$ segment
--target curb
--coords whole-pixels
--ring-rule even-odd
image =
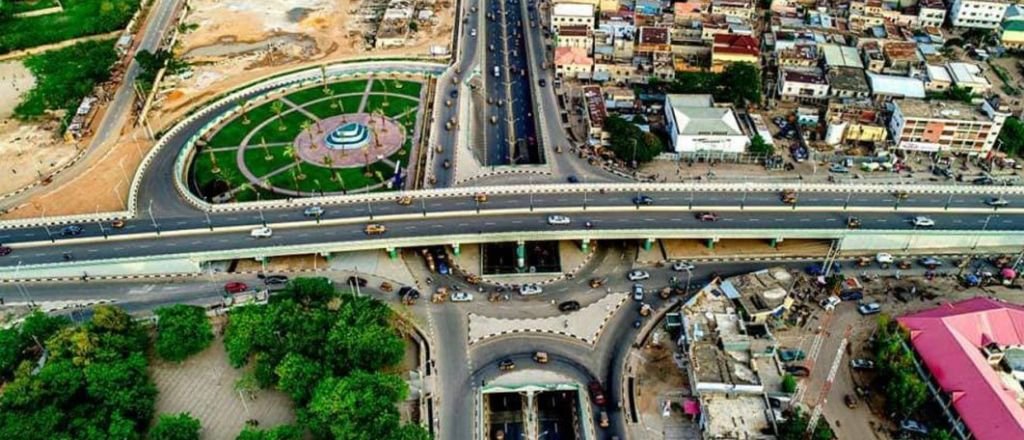
[[[579,340],[593,347],[609,322],[629,299],[625,294],[614,306],[610,312],[606,313],[602,322],[594,332],[593,334],[584,336],[562,330],[554,330],[534,328],[521,328],[488,334],[474,339],[467,337],[467,344],[471,346],[486,340],[508,335],[523,334],[543,334],[563,336]],[[474,316],[481,316],[471,312],[469,315],[470,320]],[[507,321],[514,321],[518,319],[501,319]],[[533,319],[546,319],[551,317],[543,318],[530,318]],[[588,306],[589,307],[595,306],[596,302]]]

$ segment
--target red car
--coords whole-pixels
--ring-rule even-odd
[[[239,282],[227,282],[224,287],[225,292],[232,294],[244,292],[250,289],[248,287],[245,283]]]
[[[0,246],[0,256],[5,256],[11,253],[13,250],[12,248],[5,246]]]
[[[603,389],[599,381],[591,381],[588,386],[592,399],[594,403],[599,406],[603,406],[606,404],[606,400]]]
[[[704,212],[696,215],[697,219],[703,222],[714,222],[718,220],[718,216],[716,214],[709,212]]]

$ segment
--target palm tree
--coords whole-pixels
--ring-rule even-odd
[[[272,110],[274,111],[278,120],[278,127],[279,131],[284,131],[286,128],[283,121],[282,116],[281,117],[284,106],[283,102],[279,101],[274,101],[271,105]]]
[[[361,147],[364,157],[365,165],[365,169],[364,176],[371,177],[372,175],[370,168],[369,151],[370,151],[368,146]]]
[[[304,180],[306,177],[301,168],[302,159],[293,146],[289,146],[285,148],[285,155],[293,159],[295,163],[298,170],[298,175],[296,176],[296,180]]]
[[[327,64],[321,64],[321,76],[323,88],[323,91],[326,93],[329,89],[327,84],[326,65]]]
[[[378,150],[382,148],[382,146],[380,142],[380,138],[377,127],[376,126],[370,127],[373,131],[373,136],[375,149],[379,149]]]
[[[328,101],[330,102],[330,107],[333,109],[339,108],[337,102],[335,102],[334,97],[336,93],[337,92],[333,89],[329,89],[329,88],[325,90],[325,94],[329,97]]]
[[[261,136],[260,140],[261,142],[261,146],[264,151],[265,155],[264,157],[265,161],[270,161],[273,159],[273,155],[270,153],[269,148],[265,140],[265,137]]]
[[[264,177],[261,181],[262,186],[273,194],[275,193],[275,190],[269,179],[269,178]]]
[[[245,125],[249,125],[251,122],[249,118],[248,117],[248,108],[250,103],[251,102],[247,101],[243,103],[241,108],[242,112],[242,124]]]
[[[208,147],[207,150],[209,153],[211,164],[211,172],[215,174],[220,174],[222,170],[218,166],[215,153],[213,147]]]
[[[311,121],[307,119],[303,121],[300,125],[301,129],[308,134],[310,145],[310,149],[313,150],[318,149],[314,139],[313,133],[308,129],[313,125]]]

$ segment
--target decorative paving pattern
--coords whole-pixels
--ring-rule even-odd
[[[392,155],[401,149],[406,139],[405,129],[391,118],[361,113],[360,114],[337,116],[322,120],[300,133],[294,143],[295,149],[302,160],[320,166],[336,168],[348,168],[365,166],[367,161],[372,163]]]
[[[578,311],[544,318],[526,319],[503,319],[474,314],[469,314],[469,344],[474,344],[490,338],[519,333],[540,333],[555,334],[577,339],[594,346],[606,324],[621,306],[628,300],[628,295],[624,293],[613,293],[605,296],[596,302],[585,307]]]

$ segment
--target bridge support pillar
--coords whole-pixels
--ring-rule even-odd
[[[398,248],[390,247],[386,249],[391,260],[396,260],[398,257]]]
[[[769,243],[772,248],[777,248],[779,243],[783,242],[784,239],[781,237],[777,238],[772,238]]]
[[[518,269],[523,269],[525,266],[525,241],[518,241],[516,251],[516,264]]]
[[[646,251],[652,250],[651,249],[653,245],[656,240],[653,238],[647,238],[643,243],[643,249]]]
[[[711,249],[715,249],[715,244],[719,241],[719,237],[714,237],[713,238],[709,238],[706,242],[707,248]]]
[[[451,246],[453,255],[458,256],[461,254],[461,250],[460,245],[459,243],[453,243]]]
[[[589,252],[589,239],[583,239],[581,242],[581,250],[584,254],[585,253]]]

